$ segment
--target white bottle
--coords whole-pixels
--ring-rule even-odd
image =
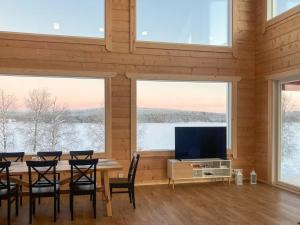
[[[235,181],[236,185],[243,185],[243,175],[241,171],[242,170],[238,170],[235,176]]]
[[[257,175],[255,171],[256,170],[252,170],[252,172],[250,174],[250,184],[257,184]]]

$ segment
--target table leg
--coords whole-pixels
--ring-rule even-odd
[[[103,171],[104,190],[104,193],[106,202],[106,206],[107,216],[112,216],[112,208],[110,192],[109,183],[109,176],[108,171]]]

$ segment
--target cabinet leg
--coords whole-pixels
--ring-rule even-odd
[[[171,180],[171,178],[168,178],[168,186],[170,186]]]
[[[172,180],[172,188],[174,191],[175,187],[175,182],[176,181]]]

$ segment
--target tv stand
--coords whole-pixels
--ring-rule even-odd
[[[227,180],[230,185],[231,173],[231,160],[215,159],[182,160],[172,159],[168,159],[167,172],[169,180],[169,185],[172,183],[173,190],[175,186],[175,181],[183,180],[188,181],[203,179],[212,179],[216,180],[217,179]]]

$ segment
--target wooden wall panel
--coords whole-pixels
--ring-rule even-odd
[[[15,40],[14,38],[0,38],[0,67],[26,69],[58,69],[76,71],[110,71],[119,73],[112,81],[112,156],[124,164],[124,174],[128,168],[130,159],[130,101],[131,93],[130,80],[126,78],[125,73],[130,72],[155,73],[167,73],[220,76],[241,76],[242,78],[238,85],[238,159],[233,162],[234,167],[244,168],[246,176],[254,166],[255,154],[255,130],[253,122],[255,118],[255,64],[254,60],[255,54],[255,13],[255,0],[237,0],[238,17],[236,18],[237,30],[234,45],[237,51],[234,57],[231,53],[224,53],[180,50],[137,48],[134,53],[130,53],[130,23],[129,0],[112,0],[112,46],[111,51],[107,51],[104,45],[93,44],[57,43],[46,41]],[[166,162],[168,157],[148,157],[142,157],[137,179],[141,183],[158,182],[166,179]]]
[[[268,26],[265,22],[263,1],[257,0],[256,3],[256,49],[255,53],[256,81],[255,95],[256,97],[256,108],[255,131],[255,141],[256,157],[255,155],[256,168],[260,178],[265,181],[271,182],[270,177],[268,174],[268,162],[272,159],[268,152],[268,84],[266,76],[281,72],[289,71],[300,67],[300,14],[297,14],[271,26]]]

